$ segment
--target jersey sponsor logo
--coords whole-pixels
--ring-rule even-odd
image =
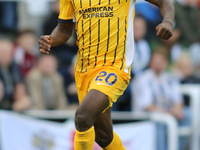
[[[83,14],[83,19],[90,19],[95,17],[96,18],[110,17],[113,17],[113,12],[108,13],[108,12],[103,13],[105,12],[101,13],[97,13],[87,14]]]
[[[90,13],[97,12],[108,11],[112,11],[113,13],[113,6],[107,6],[109,7],[104,6],[106,7],[96,7],[90,8],[79,10],[79,14],[82,15],[80,14]]]
[[[106,7],[96,7],[90,8],[79,10],[79,14],[82,15],[83,15],[83,19],[99,18],[108,17],[112,17],[114,16],[113,11],[113,6],[106,6],[108,7],[104,6]]]

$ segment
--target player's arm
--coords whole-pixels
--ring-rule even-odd
[[[65,43],[71,36],[72,35],[73,27],[73,22],[68,22],[70,23],[58,23],[57,27],[55,28],[51,34],[52,35],[49,35],[41,36],[40,40],[38,41],[39,45],[40,52],[45,54],[49,54],[50,48],[54,46],[58,46]]]
[[[157,6],[157,8],[158,6],[161,12],[162,17],[163,15],[163,20],[161,24],[159,24],[156,28],[157,32],[157,36],[163,39],[164,40],[168,40],[172,35],[172,29],[175,16],[175,10],[174,6],[170,0],[145,0]]]

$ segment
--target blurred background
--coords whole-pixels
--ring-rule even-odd
[[[142,0],[137,0],[136,7],[136,14],[134,23],[135,51],[130,84],[124,93],[113,106],[113,121],[119,134],[123,137],[122,140],[127,146],[127,150],[139,149],[144,150],[200,150],[200,144],[200,58],[200,0],[173,0],[176,12],[173,35],[169,40],[163,41],[157,37],[155,27],[162,22],[162,17],[158,8]],[[59,0],[0,0],[0,110],[0,133],[0,144],[1,150],[13,150],[11,145],[15,146],[14,150],[73,150],[73,146],[69,141],[59,147],[62,140],[67,141],[62,135],[64,130],[57,132],[61,135],[53,135],[46,132],[53,132],[54,123],[63,124],[73,118],[74,112],[78,106],[78,99],[74,77],[74,67],[78,48],[76,44],[76,35],[74,30],[73,35],[66,44],[51,49],[50,55],[42,55],[39,51],[37,41],[41,35],[49,35],[56,26],[59,13]],[[66,132],[66,136],[70,133],[73,138],[73,123],[69,123],[66,130],[71,129],[72,131]],[[26,139],[25,146],[20,146],[21,139]],[[20,137],[16,143],[16,137],[8,136],[13,134]],[[35,121],[37,125],[33,125],[31,121]],[[99,150],[99,146],[94,147],[95,150]],[[33,146],[27,148],[28,143]],[[13,128],[14,123],[19,124]],[[149,135],[150,139],[144,139]],[[58,130],[56,125],[54,131]],[[40,121],[44,121],[41,126]],[[24,133],[23,129],[28,129]],[[54,137],[50,141],[49,137]],[[129,128],[129,131],[123,130]],[[131,131],[129,136],[127,132]],[[142,144],[145,140],[146,144]]]

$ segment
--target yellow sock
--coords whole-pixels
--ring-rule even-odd
[[[93,125],[91,128],[86,131],[82,132],[79,132],[77,129],[76,132],[74,142],[74,150],[92,150],[93,148],[93,147],[95,140],[95,133]]]
[[[106,147],[101,149],[104,150],[126,150],[124,146],[123,146],[120,138],[114,131],[113,134],[113,138],[112,142]]]

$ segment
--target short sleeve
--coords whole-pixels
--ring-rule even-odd
[[[67,22],[73,22],[74,13],[74,9],[72,4],[70,0],[60,0],[60,13],[58,18],[58,22],[64,23]]]

